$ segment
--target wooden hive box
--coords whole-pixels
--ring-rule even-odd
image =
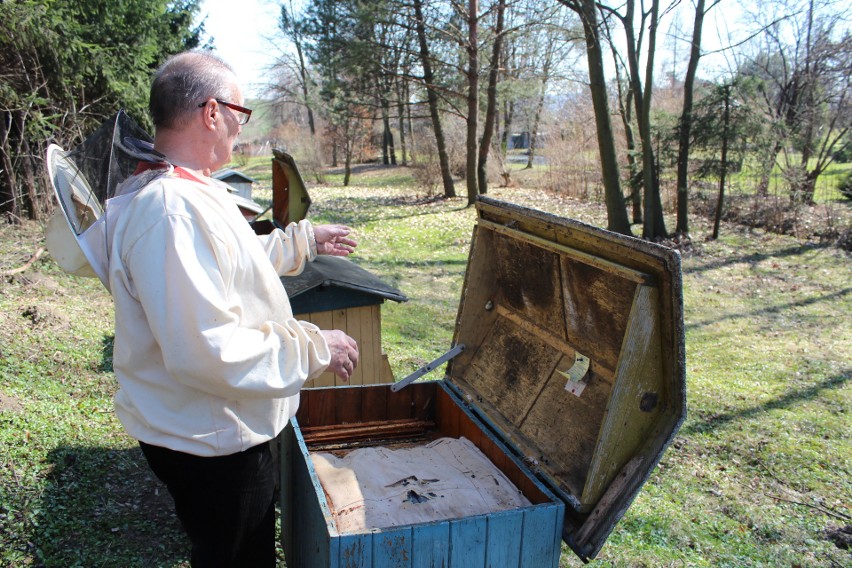
[[[303,390],[300,409],[281,436],[282,542],[289,567],[438,566],[462,568],[520,566],[534,568],[558,566],[562,540],[583,560],[594,558],[639,491],[685,418],[685,373],[680,258],[676,251],[543,213],[482,198],[477,203],[478,215],[452,344],[465,349],[448,363],[444,380],[415,383],[396,392],[388,384]],[[528,499],[529,505],[501,511],[353,531],[338,531],[339,514],[326,496],[336,488],[323,486],[313,461],[321,451],[352,455],[360,446],[413,447],[441,437],[469,439]]]
[[[371,273],[346,258],[327,256],[319,256],[298,275],[280,278],[289,296],[294,315],[299,319],[312,322],[322,329],[340,329],[358,342],[360,360],[348,384],[359,385],[393,381],[393,374],[381,344],[381,305],[386,300],[401,302],[407,301],[406,296]],[[344,384],[332,373],[326,372],[316,379],[306,382],[306,388]]]

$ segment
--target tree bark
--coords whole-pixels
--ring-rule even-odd
[[[653,240],[667,236],[663,215],[659,184],[651,136],[650,121],[651,103],[653,83],[653,70],[659,7],[659,0],[652,0],[651,19],[649,27],[649,43],[646,64],[644,92],[643,93],[638,67],[637,45],[632,32],[634,0],[627,1],[629,16],[624,26],[627,33],[628,56],[635,95],[634,101],[636,106],[638,123],[642,145],[642,151],[644,196],[643,237]]]
[[[495,29],[495,36],[489,73],[487,91],[487,104],[482,136],[480,143],[477,167],[477,174],[480,194],[487,194],[487,161],[498,113],[497,96],[497,84],[502,51],[505,4],[505,0],[499,0],[497,7],[497,17]]]
[[[12,112],[3,110],[0,114],[0,156],[2,160],[2,170],[0,180],[0,212],[5,213],[8,221],[16,222],[20,220],[20,197],[18,193],[18,183],[12,158],[13,154],[10,141],[11,135]]]
[[[631,236],[630,226],[623,198],[613,132],[610,116],[599,29],[597,18],[597,8],[594,0],[558,0],[564,5],[578,13],[581,19],[585,36],[591,95],[594,109],[597,137],[602,169],[601,173],[604,187],[608,221],[608,230]]]
[[[723,131],[721,149],[721,161],[720,172],[719,191],[716,210],[714,218],[714,225],[712,235],[713,240],[717,239],[719,234],[719,230],[724,204],[724,193],[727,170],[727,160],[731,102],[730,97],[730,86],[725,86],[723,125]]]
[[[478,194],[477,179],[477,144],[479,85],[478,56],[478,0],[469,0],[468,9],[468,88],[467,103],[466,164],[466,179],[468,202],[469,206],[473,204]]]
[[[684,100],[680,121],[678,155],[677,162],[677,211],[676,234],[687,236],[689,232],[688,215],[688,177],[690,142],[695,78],[701,54],[701,41],[703,21],[705,14],[705,0],[697,0],[689,63],[684,82]]]
[[[300,75],[303,98],[303,103],[306,108],[308,117],[309,129],[312,137],[316,135],[314,118],[312,108],[310,104],[308,92],[308,77],[303,54],[301,45],[301,41],[295,41],[300,69]]]
[[[525,169],[529,169],[533,168],[535,156],[535,152],[537,147],[537,134],[543,109],[546,92],[547,76],[546,78],[547,71],[544,71],[533,120],[529,141],[528,156],[527,164]],[[549,61],[545,63],[545,68],[549,66]]]
[[[413,0],[413,5],[415,12],[415,23],[417,31],[421,61],[432,123],[435,136],[444,191],[444,196],[448,198],[456,196],[454,185],[450,169],[445,139],[440,119],[438,104],[438,97],[434,84],[434,76],[431,63],[431,58],[426,37],[423,13],[423,0]]]
[[[402,84],[402,79],[398,78],[397,81],[397,118],[399,133],[402,158],[401,159],[401,165],[406,166],[408,162],[408,156],[407,143],[405,133],[405,106],[403,94],[406,91]]]

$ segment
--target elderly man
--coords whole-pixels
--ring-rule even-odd
[[[359,359],[355,340],[340,331],[322,331],[312,324],[295,320],[279,275],[297,273],[318,254],[347,255],[355,245],[346,226],[313,226],[305,220],[265,237],[256,237],[223,186],[208,177],[210,172],[228,163],[236,139],[250,115],[231,68],[207,52],[185,52],[170,59],[156,72],[151,89],[150,108],[156,129],[154,147],[163,157],[161,162],[145,163],[119,190],[121,204],[112,216],[108,204],[108,277],[115,304],[116,325],[114,367],[120,388],[115,398],[116,412],[129,434],[138,440],[150,466],[173,496],[177,513],[192,543],[192,566],[274,566],[274,479],[269,444],[295,412],[302,383],[328,369],[347,381]]]

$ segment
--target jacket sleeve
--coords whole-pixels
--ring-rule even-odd
[[[304,268],[306,262],[315,260],[317,254],[316,241],[311,223],[305,219],[297,223],[291,223],[283,230],[277,228],[267,235],[259,236],[270,260],[280,276],[291,276],[300,274]]]
[[[170,215],[159,221],[125,253],[125,262],[133,276],[135,290],[155,339],[160,347],[165,368],[173,379],[186,385],[226,399],[286,397],[297,394],[305,381],[319,375],[328,365],[331,356],[324,338],[316,326],[295,320],[289,312],[269,302],[287,302],[286,294],[278,281],[258,290],[235,290],[230,286],[235,270],[246,270],[235,263],[234,255],[240,255],[238,244],[225,242],[186,216]],[[290,315],[281,321],[265,318],[276,312]],[[281,244],[280,253],[288,248]]]

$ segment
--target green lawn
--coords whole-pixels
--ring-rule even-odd
[[[674,442],[592,566],[852,566],[852,553],[835,545],[834,531],[852,524],[852,263],[847,253],[813,243],[725,226],[718,242],[697,239],[683,258],[689,416]],[[0,280],[0,566],[186,566],[187,550],[164,491],[151,477],[133,442],[123,433],[110,408],[115,382],[111,370],[112,313],[110,299],[97,282],[64,275],[46,254],[25,271]],[[411,299],[405,304],[386,303],[383,308],[383,343],[396,376],[401,377],[444,352],[450,344],[474,215],[465,198],[446,200],[417,195],[403,175],[378,171],[353,180],[352,187],[312,187],[310,217],[317,222],[341,222],[352,226],[361,245],[353,260],[402,290]],[[606,213],[599,207],[534,191],[494,189],[490,196],[598,224],[604,223]],[[42,243],[38,226],[0,227],[0,273],[21,266]],[[268,200],[268,178],[259,180],[256,198]],[[269,161],[250,164],[249,175],[258,179]],[[701,219],[692,219],[695,236],[710,232]],[[566,547],[562,566],[582,565]]]

